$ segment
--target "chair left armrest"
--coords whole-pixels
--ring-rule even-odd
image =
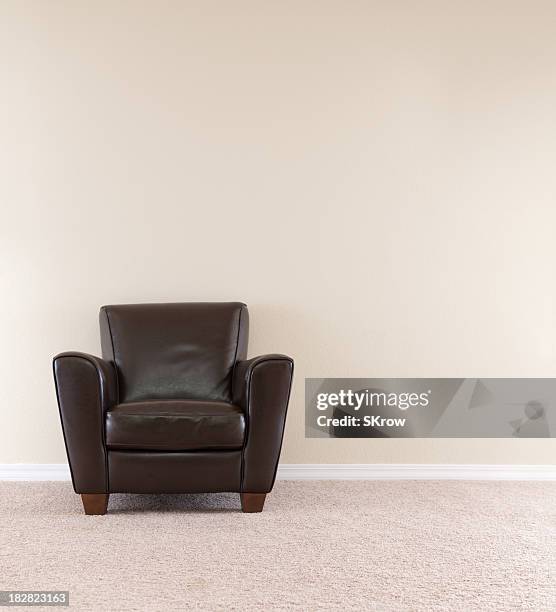
[[[116,368],[113,362],[109,362],[95,356],[78,352],[65,352],[56,356],[53,361],[54,376],[59,409],[74,489],[78,493],[93,494],[108,493],[108,481],[107,452],[105,442],[105,412],[117,402],[118,397]]]
[[[272,489],[276,474],[281,448],[293,374],[293,360],[286,355],[271,354],[236,363],[233,382],[233,402],[244,409],[247,423],[246,441],[243,451],[243,465],[241,491],[251,493],[269,493]]]

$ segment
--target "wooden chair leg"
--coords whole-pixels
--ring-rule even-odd
[[[108,503],[109,498],[109,494],[81,494],[81,497],[84,509],[86,515],[102,515],[106,514]]]
[[[263,508],[265,502],[266,494],[252,493],[240,493],[241,501],[241,505],[243,513],[249,513],[262,512]]]

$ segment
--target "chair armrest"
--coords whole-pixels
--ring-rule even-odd
[[[242,492],[259,493],[267,493],[273,488],[281,448],[293,374],[293,359],[284,355],[272,354],[237,362],[234,373],[233,394],[233,402],[244,409],[247,423],[247,432],[243,452]]]
[[[97,357],[83,353],[73,352],[65,352],[54,357],[53,366],[56,391],[65,444],[75,491],[79,493],[108,493],[108,476],[104,428],[104,416],[106,411],[118,402],[117,378],[114,364]]]

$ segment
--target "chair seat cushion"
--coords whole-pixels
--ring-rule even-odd
[[[114,449],[171,451],[214,450],[226,450],[242,448],[245,432],[245,419],[242,409],[232,404],[218,401],[172,400],[143,400],[145,401],[122,403],[106,412],[106,443],[108,448]]]

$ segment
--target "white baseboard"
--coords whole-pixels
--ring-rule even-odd
[[[71,480],[70,470],[68,464],[0,464],[0,481],[67,481]]]
[[[556,480],[556,465],[522,465],[500,464],[280,464],[278,474],[278,479],[305,480]]]
[[[280,464],[277,477],[280,480],[556,480],[556,465],[469,464]],[[9,481],[67,481],[71,479],[68,464],[0,464],[0,480]]]

